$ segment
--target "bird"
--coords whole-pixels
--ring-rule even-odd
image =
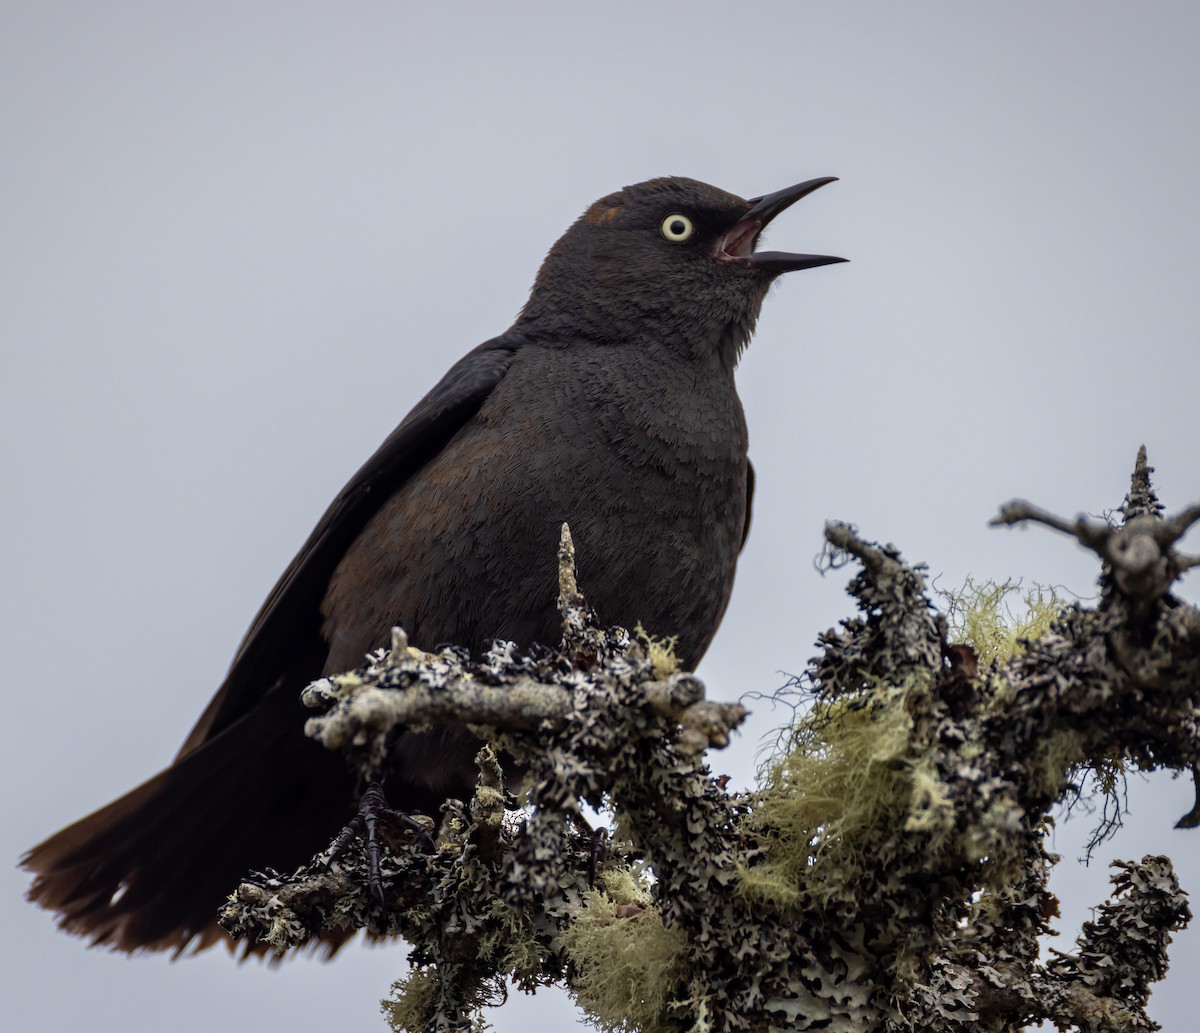
[[[27,896],[56,915],[62,929],[119,952],[198,951],[225,937],[215,921],[218,907],[251,869],[293,870],[324,849],[354,811],[359,786],[343,759],[306,738],[300,692],[319,677],[355,668],[399,626],[424,649],[448,642],[480,652],[501,639],[526,647],[558,641],[557,544],[562,523],[570,524],[588,603],[605,619],[673,638],[680,663],[694,670],[717,630],[730,597],[737,560],[748,533],[754,485],[745,418],[733,376],[772,283],[783,273],[846,261],[832,256],[758,250],[763,230],[782,210],[836,178],[822,176],[750,200],[686,177],[662,177],[626,187],[591,204],[548,252],[512,328],[470,351],[424,396],[341,490],[262,604],[219,687],[169,766],[136,788],[29,849],[20,862],[34,877]],[[434,814],[448,798],[468,799],[475,780],[473,739],[451,726],[401,734],[390,754],[386,783],[390,803],[406,812]]]

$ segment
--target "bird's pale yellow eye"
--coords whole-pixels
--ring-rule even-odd
[[[692,220],[685,215],[676,213],[668,216],[664,219],[660,227],[663,237],[672,242],[683,242],[690,238],[694,231]]]

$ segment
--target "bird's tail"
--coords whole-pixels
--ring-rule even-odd
[[[36,876],[27,896],[58,915],[60,928],[120,951],[204,949],[225,935],[216,924],[216,911],[249,870],[269,867],[290,872],[326,846],[346,816],[352,785],[342,760],[303,737],[295,693],[269,692],[249,714],[176,760],[171,766],[115,801],[53,835],[22,857],[22,865]]]

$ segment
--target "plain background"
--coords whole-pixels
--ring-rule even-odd
[[[822,578],[812,568],[825,518],[845,519],[928,565],[940,584],[1017,576],[1091,595],[1096,564],[1054,533],[986,528],[1003,500],[1021,495],[1066,515],[1118,506],[1139,444],[1146,443],[1168,508],[1200,498],[1198,121],[1200,9],[1193,3],[658,3],[454,5],[403,3],[9,3],[0,10],[0,444],[5,483],[0,609],[8,702],[3,730],[3,855],[9,857],[148,776],[168,761],[214,688],[257,606],[340,485],[454,359],[510,324],[547,248],[590,201],[625,184],[662,174],[692,175],[749,197],[823,174],[843,177],[772,226],[772,247],[846,255],[852,264],[788,275],[772,295],[738,376],[759,477],[754,524],[729,613],[701,672],[714,699],[772,690],[806,665],[816,634],[851,613],[843,572]],[[5,878],[0,969],[8,1030],[384,1029],[376,1004],[405,965],[405,948],[349,948],[334,964],[235,965],[221,950],[177,962],[90,951],[21,899],[27,877],[11,868]],[[1200,833],[1171,829],[1193,801],[1189,783],[1161,774],[1131,782],[1129,823],[1088,868],[1074,862],[1094,820],[1079,815],[1059,828],[1062,948],[1106,892],[1108,859],[1169,852],[1187,888],[1200,889]],[[1170,1030],[1192,1028],[1200,927],[1178,937],[1151,1011]],[[561,993],[514,999],[490,1017],[500,1032],[572,1025],[576,1012]],[[751,727],[713,766],[749,783],[760,738],[787,716],[758,703]]]

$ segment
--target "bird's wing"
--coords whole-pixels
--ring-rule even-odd
[[[741,543],[739,551],[744,548],[750,529],[753,497],[755,485],[755,472],[752,464],[747,460],[746,502],[744,522]]]
[[[264,602],[237,651],[227,677],[182,746],[181,757],[249,711],[292,664],[296,655],[320,635],[320,608],[329,580],[351,542],[390,495],[444,446],[476,412],[502,378],[525,339],[511,332],[484,343],[460,360],[411,411],[338,494]]]

